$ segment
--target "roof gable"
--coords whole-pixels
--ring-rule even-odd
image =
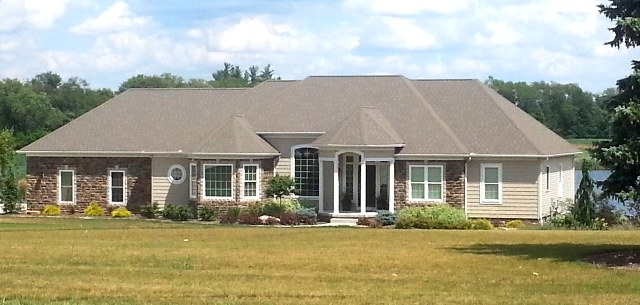
[[[280,153],[254,132],[250,124],[244,116],[240,115],[233,115],[226,120],[221,124],[220,128],[213,132],[195,149],[191,152],[199,154],[258,155],[277,155]]]
[[[319,146],[382,146],[399,147],[404,146],[404,141],[400,135],[387,120],[379,109],[371,106],[363,106],[355,111],[333,128],[312,143]]]

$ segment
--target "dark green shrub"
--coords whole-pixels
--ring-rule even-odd
[[[508,222],[504,225],[508,228],[518,229],[522,229],[525,228],[525,225],[523,221],[521,220],[512,220]]]
[[[240,215],[242,211],[239,207],[228,207],[226,213],[220,217],[220,223],[223,224],[233,224],[238,222]]]
[[[13,171],[10,167],[7,171],[2,173],[2,176],[0,176],[0,200],[3,204],[4,213],[11,214],[18,213],[20,210],[20,205],[21,193],[18,187],[18,182]]]
[[[132,212],[130,212],[127,208],[123,207],[120,207],[112,211],[111,212],[111,216],[115,218],[127,218],[132,216]]]
[[[296,211],[296,214],[298,218],[300,223],[309,225],[313,225],[317,224],[317,213],[315,208],[301,208]]]
[[[477,220],[473,220],[472,223],[471,229],[478,230],[491,230],[495,227],[493,225],[489,220],[485,219],[475,219]]]
[[[60,216],[61,214],[61,210],[59,206],[55,205],[46,205],[43,211],[43,214],[47,216]]]
[[[280,224],[285,225],[299,225],[300,223],[300,219],[299,219],[297,214],[293,212],[283,212],[276,217],[280,219]]]
[[[198,210],[198,218],[202,221],[211,221],[216,218],[217,214],[217,210],[215,208],[206,206],[201,206]]]
[[[280,202],[283,196],[287,196],[294,192],[295,184],[294,180],[289,176],[281,176],[277,174],[269,180],[267,184],[266,190],[265,192],[267,197],[276,197]]]
[[[147,204],[141,206],[140,212],[141,216],[150,219],[156,218],[157,216],[161,214],[161,213],[156,202]]]
[[[104,215],[104,209],[96,202],[91,202],[88,207],[84,210],[84,215],[87,216],[100,216]]]
[[[393,213],[387,210],[379,210],[378,213],[377,218],[381,221],[383,226],[390,225],[395,225],[398,217],[396,213]]]
[[[193,212],[189,208],[185,206],[179,205],[166,204],[162,212],[162,218],[177,221],[184,221],[188,220],[193,217]]]

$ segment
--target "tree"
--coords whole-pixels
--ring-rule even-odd
[[[596,218],[596,205],[597,199],[594,190],[594,182],[590,176],[589,173],[591,166],[589,162],[585,161],[582,167],[582,178],[575,196],[575,203],[572,209],[572,214],[580,225],[584,227],[592,227]]]
[[[267,187],[265,192],[268,197],[274,197],[279,198],[280,204],[283,196],[287,196],[294,192],[295,184],[294,180],[288,176],[281,176],[277,174],[269,180]]]
[[[19,209],[18,205],[21,193],[18,188],[18,183],[12,168],[13,167],[14,149],[14,139],[11,131],[5,129],[5,130],[0,131],[0,200],[3,205],[3,209],[5,213],[16,213]]]
[[[597,145],[593,152],[594,157],[598,159],[602,165],[610,169],[612,173],[602,184],[603,194],[609,196],[626,201],[629,206],[637,211],[640,210],[640,61],[634,60],[632,64],[632,73],[627,77],[616,81],[618,93],[607,101],[607,108],[611,114],[611,140],[602,142]],[[623,45],[627,48],[634,48],[640,44],[640,2],[624,0],[611,0],[608,5],[598,5],[599,11],[616,24],[611,30],[614,34],[614,38],[604,44],[618,48]]]

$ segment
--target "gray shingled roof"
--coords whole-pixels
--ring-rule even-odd
[[[402,138],[384,116],[377,108],[369,106],[363,106],[312,143],[318,146],[382,146],[399,147],[404,146],[404,141]]]
[[[192,152],[208,145],[210,151],[234,151],[230,144],[248,141],[252,150],[267,151],[263,144],[255,138],[246,139],[247,127],[260,134],[270,132],[293,133],[310,132],[327,133],[316,141],[320,144],[362,143],[363,138],[374,143],[390,143],[400,139],[405,145],[398,154],[453,155],[485,154],[490,155],[551,155],[577,152],[574,147],[478,80],[411,80],[401,76],[319,76],[297,81],[270,81],[251,89],[131,89],[21,150],[29,152]],[[235,114],[243,114],[253,128],[238,123],[237,130],[243,131],[243,139],[231,141],[215,137],[229,117]],[[358,119],[364,106],[376,107],[378,113],[370,116],[373,122],[360,123]]]
[[[256,134],[251,125],[244,116],[238,115],[234,115],[223,121],[220,125],[218,129],[211,133],[211,135],[202,141],[192,152],[196,154],[218,154],[223,155],[227,154],[232,155],[236,154],[251,155],[279,155],[279,152],[275,149],[262,138]]]

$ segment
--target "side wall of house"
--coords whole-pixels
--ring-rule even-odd
[[[471,218],[481,218],[524,219],[538,219],[538,190],[539,162],[537,159],[531,160],[472,160],[467,165],[468,174],[467,181],[468,185],[467,198],[467,215]],[[493,203],[481,203],[481,163],[501,164],[502,172],[502,184],[501,203],[497,204]]]
[[[293,146],[309,144],[313,142],[317,138],[313,137],[297,137],[293,138],[285,137],[273,137],[265,136],[264,139],[272,146],[279,151],[281,155],[276,161],[275,169],[275,173],[282,175],[291,175],[291,161],[292,163],[291,149]]]
[[[189,160],[184,158],[152,158],[152,201],[162,207],[167,203],[171,204],[188,205],[189,201]],[[175,165],[183,166],[185,179],[182,183],[177,184],[170,182],[168,170]]]
[[[394,174],[395,180],[394,192],[395,198],[395,208],[399,210],[405,207],[412,206],[419,206],[446,203],[458,207],[463,208],[464,204],[464,161],[460,160],[444,160],[440,161],[436,160],[395,160],[395,170]],[[416,201],[411,201],[409,194],[409,167],[412,165],[442,165],[444,172],[444,193],[445,197],[442,202]]]
[[[71,204],[77,211],[81,211],[91,202],[97,202],[106,207],[109,202],[109,190],[108,182],[109,170],[124,170],[126,174],[127,189],[126,194],[127,207],[132,210],[137,211],[140,205],[151,203],[151,159],[142,157],[27,157],[27,178],[28,188],[26,196],[29,209],[43,209],[45,205],[53,205],[58,204],[58,170],[73,170],[75,175],[75,204]],[[70,205],[66,204],[62,208],[67,210]]]
[[[540,179],[541,209],[542,218],[548,216],[555,210],[558,203],[567,202],[574,199],[575,178],[574,165],[574,160],[573,156],[566,156],[542,160],[539,167]],[[549,175],[547,180],[547,165],[549,168]],[[561,203],[558,209],[561,210],[564,208]]]

